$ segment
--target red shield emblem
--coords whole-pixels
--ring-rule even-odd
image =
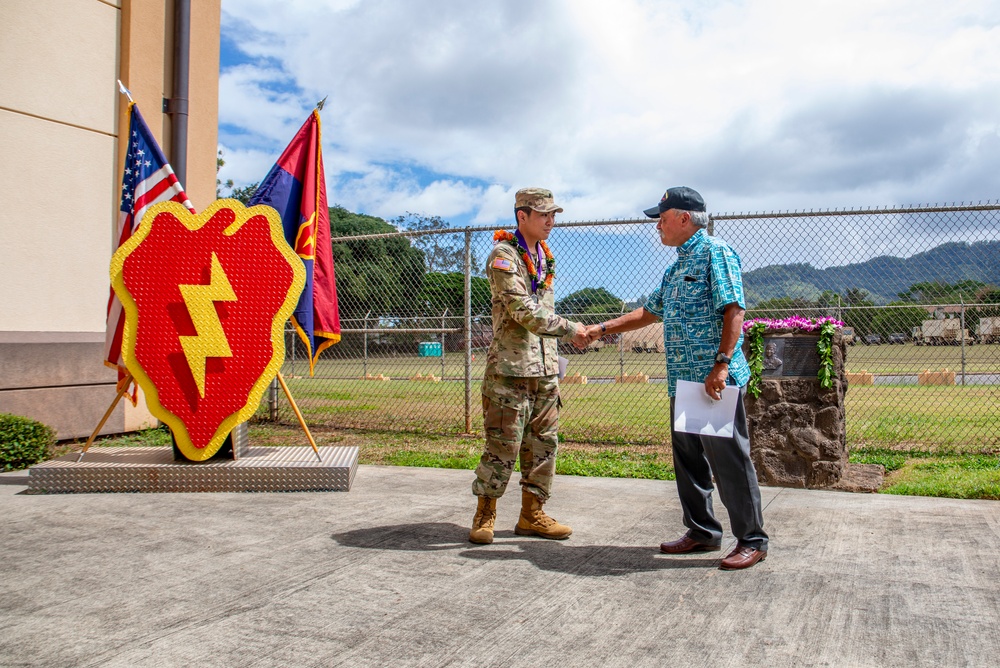
[[[135,234],[115,252],[111,265],[112,284],[126,312],[122,353],[127,367],[144,391],[151,412],[171,427],[179,449],[189,460],[202,461],[216,453],[233,427],[251,417],[284,359],[284,323],[292,313],[305,283],[305,266],[285,241],[278,212],[267,206],[245,207],[236,200],[217,200],[203,213],[193,214],[176,202],[164,202],[149,209]]]

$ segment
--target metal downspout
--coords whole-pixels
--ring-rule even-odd
[[[172,85],[172,97],[164,100],[163,111],[171,117],[172,127],[170,150],[170,163],[182,187],[186,187],[186,176],[189,92],[191,9],[190,0],[175,0],[174,7],[173,70]]]

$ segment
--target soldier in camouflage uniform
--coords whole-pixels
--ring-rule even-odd
[[[471,490],[479,499],[469,541],[487,545],[493,538],[497,499],[503,495],[519,456],[521,468],[522,508],[514,533],[565,540],[573,531],[545,514],[541,507],[550,497],[557,450],[559,398],[557,338],[585,347],[585,326],[555,315],[552,282],[555,264],[546,242],[554,222],[555,213],[564,211],[554,203],[552,192],[539,188],[520,189],[515,196],[515,214],[518,224],[518,233],[496,232],[496,244],[487,261],[487,274],[490,286],[494,337],[488,351],[482,394],[486,443]]]

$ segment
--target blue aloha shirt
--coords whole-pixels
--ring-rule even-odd
[[[724,309],[728,304],[736,303],[746,309],[741,276],[741,261],[737,253],[724,241],[699,230],[678,249],[678,259],[665,272],[660,286],[649,298],[643,308],[662,319],[669,396],[675,396],[677,379],[702,383],[714,367],[714,358],[721,342]],[[743,337],[741,332],[729,370],[728,384],[745,385],[750,377],[750,370],[742,350]]]

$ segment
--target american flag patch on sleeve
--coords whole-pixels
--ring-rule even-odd
[[[511,264],[510,260],[498,257],[494,261],[492,265],[493,268],[502,270],[507,271],[511,271]]]

